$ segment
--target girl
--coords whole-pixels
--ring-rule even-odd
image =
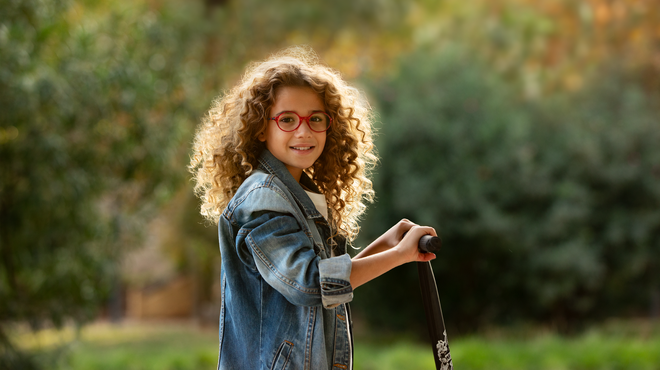
[[[337,73],[320,63],[313,51],[299,47],[286,50],[260,63],[249,66],[240,83],[222,98],[216,100],[196,134],[190,168],[196,181],[195,190],[202,200],[201,214],[218,224],[220,249],[222,257],[221,284],[222,288],[219,336],[220,341],[218,369],[352,369],[351,321],[348,303],[353,299],[353,289],[406,262],[432,260],[436,255],[419,253],[416,242],[425,234],[437,235],[432,228],[419,226],[405,219],[396,224],[351,260],[346,245],[356,238],[358,218],[365,209],[364,200],[372,201],[374,193],[366,172],[376,161],[372,148],[370,109],[357,90],[347,85]]]

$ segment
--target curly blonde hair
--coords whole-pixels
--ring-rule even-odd
[[[305,170],[324,195],[328,203],[330,223],[331,227],[350,241],[354,240],[359,230],[358,219],[366,208],[364,201],[373,202],[374,192],[369,177],[370,171],[377,162],[372,139],[372,109],[358,90],[348,85],[337,72],[322,64],[314,51],[306,47],[293,47],[276,54],[262,62],[249,65],[240,82],[224,96],[217,98],[196,132],[189,168],[194,175],[196,194],[202,199],[201,214],[207,219],[217,223],[223,210],[244,181],[258,165],[258,159],[265,146],[258,138],[259,134],[265,131],[269,112],[274,102],[278,88],[286,86],[303,86],[312,88],[324,102],[326,111],[334,119],[327,133],[324,150],[313,166]]]

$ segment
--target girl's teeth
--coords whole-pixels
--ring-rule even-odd
[[[308,150],[312,148],[310,147],[293,147],[293,149],[300,150]]]

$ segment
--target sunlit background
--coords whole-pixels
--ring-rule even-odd
[[[358,249],[404,217],[436,228],[443,238],[443,249],[433,263],[455,366],[460,369],[660,369],[660,5],[654,0],[415,0],[286,1],[282,0],[146,0],[118,1],[0,0],[0,369],[212,369],[216,364],[220,260],[216,228],[201,219],[187,168],[194,129],[213,101],[236,82],[245,66],[285,47],[306,44],[365,93],[377,114],[379,165],[373,176],[377,199],[362,222]],[[355,291],[355,369],[434,369],[414,264],[401,267]]]

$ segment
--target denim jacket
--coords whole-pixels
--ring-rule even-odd
[[[352,300],[353,292],[350,283],[351,261],[344,238],[337,243],[334,258],[327,242],[332,234],[327,222],[316,209],[302,187],[291,175],[282,162],[265,149],[261,157],[259,168],[244,181],[224,211],[219,222],[219,239],[222,258],[221,280],[222,290],[219,335],[219,352],[218,369],[291,369],[352,369],[352,351],[348,302]],[[300,183],[312,190],[318,189],[304,173]]]

